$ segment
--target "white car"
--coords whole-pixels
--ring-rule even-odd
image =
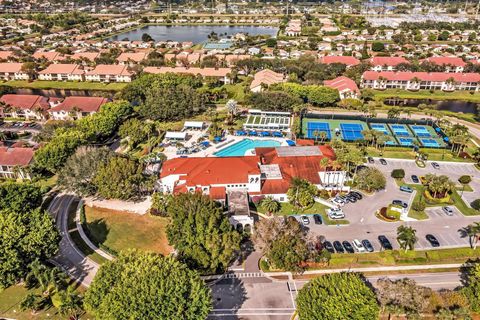
[[[329,209],[328,208],[327,213],[329,217],[329,218],[334,219],[340,219],[345,218],[345,216],[344,212],[340,209],[339,208],[337,209]]]
[[[362,253],[362,252],[366,252],[366,249],[362,243],[358,239],[354,239],[352,243],[353,245],[353,246],[357,252]]]
[[[442,209],[446,215],[451,216],[453,216],[453,209],[451,207],[445,206],[443,207],[442,208]]]
[[[331,200],[331,201],[338,206],[342,206],[345,205],[345,201],[344,200],[337,197],[336,197]]]

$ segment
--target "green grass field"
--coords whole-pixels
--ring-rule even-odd
[[[104,84],[106,83],[88,82],[84,82],[42,81],[39,80],[30,82],[28,81],[14,80],[1,83],[0,84],[16,88],[43,89],[53,89],[76,90],[81,90],[104,91],[119,91],[123,89],[128,83],[112,83]]]
[[[171,252],[171,248],[168,244],[165,229],[168,222],[167,218],[154,217],[147,214],[143,215],[94,207],[85,206],[85,212],[88,229],[92,241],[98,245],[101,244],[117,252],[126,249],[136,249],[154,251],[166,255]]]
[[[448,263],[462,263],[469,259],[480,257],[480,250],[474,250],[470,248],[452,248],[445,249],[422,251],[410,251],[398,250],[369,253],[345,254],[333,254],[329,264],[328,268],[368,267],[375,266],[415,265],[422,265]]]

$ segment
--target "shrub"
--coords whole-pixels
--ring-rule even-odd
[[[416,211],[424,211],[426,207],[426,205],[424,201],[416,201],[418,202],[413,202],[412,205],[412,209]]]
[[[463,175],[457,180],[462,184],[467,184],[471,182],[472,180],[471,176],[467,175]]]
[[[472,202],[471,203],[471,207],[476,210],[480,210],[480,199],[477,199]]]
[[[270,267],[267,261],[263,260],[260,260],[260,269],[265,272],[268,272],[270,269]]]
[[[391,177],[397,179],[403,179],[405,176],[405,171],[402,169],[394,169],[391,174]]]

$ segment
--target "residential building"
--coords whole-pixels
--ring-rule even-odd
[[[285,29],[285,35],[288,36],[293,37],[302,35],[301,34],[301,20],[297,19],[294,19],[289,21]]]
[[[117,58],[118,63],[121,65],[128,65],[137,64],[141,62],[147,58],[148,54],[148,52],[122,52]]]
[[[33,160],[34,152],[33,148],[17,147],[13,148],[5,147],[0,146],[0,178],[9,179],[30,179],[30,175],[27,169],[29,165]]]
[[[323,64],[328,64],[337,63],[344,64],[348,67],[356,66],[356,65],[360,64],[360,60],[352,56],[325,56],[319,58],[319,62]]]
[[[263,88],[278,83],[285,82],[285,78],[283,74],[275,72],[269,69],[264,69],[264,70],[257,72],[254,76],[254,78],[250,86],[250,90],[253,92],[259,92],[263,91]]]
[[[51,64],[45,69],[38,72],[38,80],[59,81],[84,81],[84,75],[85,71],[82,66],[75,64]]]
[[[57,120],[73,120],[80,119],[86,116],[91,115],[97,112],[103,104],[107,103],[109,100],[108,98],[100,97],[69,96],[64,99],[61,103],[50,109],[48,111],[52,119]]]
[[[95,82],[131,82],[133,78],[133,73],[128,70],[127,66],[123,65],[107,65],[101,64],[96,66],[93,70],[87,71],[85,74],[85,80]]]
[[[171,73],[184,74],[200,75],[204,78],[210,77],[217,78],[225,84],[229,84],[231,80],[230,80],[229,76],[231,72],[231,68],[208,68],[188,67],[190,68],[182,67],[147,67],[142,70],[146,73],[159,74]]]
[[[463,60],[462,58],[456,57],[446,57],[438,56],[436,57],[430,57],[423,60],[421,61],[423,62],[427,62],[432,63],[438,65],[444,66],[446,72],[455,72],[460,73],[464,71],[464,68],[466,64]]]
[[[404,63],[409,64],[407,63],[411,63],[409,61],[402,57],[384,57],[376,56],[378,57],[373,57],[368,60],[369,62],[372,66],[371,70],[376,71],[394,71],[396,70],[398,65]]]
[[[423,72],[384,72],[366,71],[362,76],[362,87],[366,88],[381,89],[390,89],[392,88],[410,90],[432,90],[453,91],[457,90],[480,91],[480,74],[476,73],[447,73],[435,72],[431,73]]]
[[[9,62],[5,63],[0,63],[0,79],[3,80],[28,80],[30,79],[30,75],[22,70],[23,63],[14,63]]]
[[[2,110],[2,114],[7,117],[20,118],[40,120],[44,120],[46,115],[46,110],[48,110],[50,106],[47,98],[39,95],[4,94],[0,99],[0,103],[4,104],[1,108]]]
[[[328,80],[324,81],[324,85],[331,88],[339,90],[340,99],[352,98],[359,99],[360,97],[360,91],[357,85],[353,80],[349,78],[344,76],[340,76],[332,80]]]

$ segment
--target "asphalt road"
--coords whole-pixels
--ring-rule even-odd
[[[73,195],[59,194],[52,201],[49,207],[49,211],[55,219],[57,227],[62,237],[58,254],[52,259],[52,262],[63,269],[67,273],[83,285],[87,287],[90,285],[99,267],[99,265],[86,257],[82,254],[72,241],[69,235],[68,224],[68,212],[70,207],[75,199]]]
[[[214,299],[214,308],[208,319],[218,319],[265,320],[289,320],[293,314],[295,309],[295,300],[297,293],[309,280],[272,281],[266,278],[242,278],[240,279],[227,279],[219,282],[212,286],[212,292]],[[435,290],[446,289],[453,289],[461,285],[459,272],[442,272],[440,273],[429,273],[377,276],[368,276],[367,279],[374,287],[377,280],[386,277],[394,280],[407,277],[414,280],[420,285],[430,287]]]

